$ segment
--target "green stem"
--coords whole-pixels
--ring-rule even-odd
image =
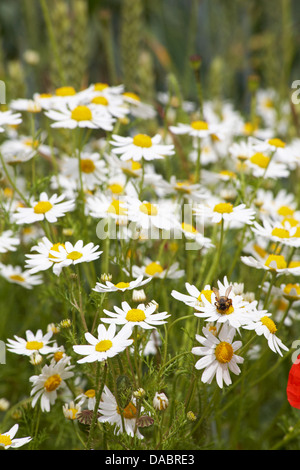
[[[96,386],[99,387],[96,397],[95,407],[94,407],[91,425],[87,443],[86,447],[88,448],[86,449],[91,449],[91,444],[93,437],[95,429],[95,427],[98,415],[98,411],[101,398],[103,390],[105,385],[107,374],[108,365],[105,361],[104,367],[104,371],[102,383],[100,388],[99,386],[100,372],[100,363],[97,364],[96,382]]]

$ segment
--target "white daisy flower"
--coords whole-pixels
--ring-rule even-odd
[[[15,335],[14,340],[10,339],[7,340],[7,347],[8,351],[17,354],[26,356],[30,356],[35,353],[38,353],[42,355],[46,355],[56,351],[57,347],[49,346],[54,341],[50,341],[53,335],[52,331],[48,331],[45,335],[40,328],[35,334],[31,331],[27,330],[25,334],[26,335],[26,339],[21,338]]]
[[[32,247],[30,251],[36,251],[38,254],[26,254],[26,263],[25,267],[29,270],[27,271],[32,274],[49,269],[56,263],[62,261],[52,254],[54,250],[58,252],[59,246],[64,247],[64,244],[58,243],[52,243],[47,237],[43,237],[41,242],[40,240],[37,245]]]
[[[74,201],[72,200],[61,202],[65,199],[65,195],[63,194],[59,196],[56,193],[49,198],[46,192],[42,192],[39,197],[39,201],[32,200],[30,201],[31,207],[19,207],[16,212],[13,216],[13,218],[17,224],[28,224],[33,223],[39,221],[46,220],[50,223],[57,222],[57,219],[64,216],[66,212],[73,211],[75,207]]]
[[[92,93],[90,97],[90,106],[92,110],[94,109],[98,112],[102,114],[107,113],[115,118],[122,119],[129,113],[129,109],[124,105],[124,100],[120,97],[116,95],[108,95],[107,93],[97,92]]]
[[[71,403],[65,403],[63,406],[63,413],[66,418],[70,420],[74,420],[77,419],[78,413],[82,412],[81,411],[81,407],[80,404],[75,404],[74,401],[69,402]]]
[[[152,278],[149,278],[143,279],[144,275],[139,275],[132,281],[127,282],[121,281],[115,284],[108,280],[105,281],[105,285],[104,283],[97,282],[95,288],[93,288],[94,291],[102,293],[107,292],[115,292],[119,291],[124,292],[128,290],[136,289],[150,282]]]
[[[197,249],[203,248],[208,249],[206,248],[210,248],[214,246],[212,243],[210,238],[206,237],[201,233],[202,229],[202,225],[201,223],[200,232],[197,228],[197,224],[196,223],[196,228],[193,224],[185,222],[182,222],[175,227],[175,232],[180,233],[185,237],[188,242],[194,242],[198,245]],[[176,234],[176,240],[178,236]]]
[[[179,207],[175,204],[173,204],[168,200],[161,200],[158,202],[150,202],[146,200],[142,201],[137,198],[131,197],[127,197],[128,211],[128,219],[132,222],[136,223],[138,227],[140,227],[145,230],[151,230],[151,228],[155,229],[170,230],[176,226],[178,217],[176,213]],[[153,234],[155,237],[155,232]]]
[[[156,112],[155,108],[151,105],[147,103],[142,102],[140,98],[136,93],[130,92],[124,92],[122,96],[124,101],[127,105],[129,107],[130,113],[133,117],[137,118],[146,119],[152,119],[156,117]]]
[[[135,399],[133,398],[126,407],[121,411],[119,407],[115,398],[106,385],[105,384],[101,399],[98,412],[102,415],[97,419],[101,423],[109,422],[111,425],[115,425],[115,434],[119,435],[120,433],[125,432],[130,436],[133,437],[135,436],[140,439],[143,439],[143,437],[139,431],[138,427],[136,426],[136,422],[138,415]],[[143,407],[141,407],[140,412],[143,413]],[[125,429],[123,429],[123,421],[124,425]]]
[[[84,358],[78,360],[78,364],[94,362],[96,361],[101,362],[113,357],[120,353],[133,343],[133,339],[129,339],[131,334],[131,330],[123,328],[116,334],[116,324],[110,324],[107,330],[104,325],[100,324],[99,325],[97,330],[98,336],[97,338],[87,331],[85,334],[85,338],[89,345],[74,345],[73,350],[78,354],[84,356]]]
[[[5,230],[0,236],[0,253],[5,253],[9,251],[16,251],[17,247],[20,243],[20,239],[13,236],[13,231],[11,230]]]
[[[189,283],[185,283],[186,291],[187,289],[188,294],[183,294],[175,290],[172,290],[171,294],[173,298],[182,302],[187,306],[195,308],[200,307],[204,305],[202,298],[202,294],[210,303],[213,293],[213,289],[212,291],[210,285],[206,285],[201,291],[195,286]]]
[[[290,173],[289,170],[285,164],[277,162],[265,153],[259,152],[255,152],[245,164],[248,170],[250,170],[254,177],[267,179],[269,178],[273,179],[284,178],[288,177]]]
[[[102,193],[98,193],[95,195],[86,198],[86,209],[88,214],[92,217],[98,219],[104,219],[109,218],[115,220],[116,224],[123,225],[127,223],[128,219],[128,213],[127,202],[121,198],[116,198],[112,195],[108,196]]]
[[[220,223],[222,219],[226,222],[231,223],[231,222],[235,223],[251,225],[253,223],[255,216],[255,210],[250,208],[246,208],[246,204],[240,204],[236,206],[228,202],[220,202],[212,206],[209,202],[206,202],[198,205],[192,210],[196,216],[201,216],[210,219],[212,223]]]
[[[88,410],[94,410],[96,402],[96,393],[95,389],[89,389],[84,392],[78,395],[75,399],[75,401],[78,401],[78,405],[82,407],[87,406]]]
[[[196,138],[205,138],[213,135],[220,139],[224,138],[224,133],[221,126],[216,124],[212,124],[205,121],[200,120],[196,120],[191,122],[190,124],[179,123],[175,126],[170,126],[169,128],[172,133],[180,135],[188,134],[189,135]]]
[[[15,99],[10,102],[10,108],[15,111],[25,111],[31,113],[38,113],[42,111],[42,108],[39,102],[35,100],[31,99],[19,98],[20,99]]]
[[[32,275],[28,270],[24,270],[19,266],[6,265],[0,264],[0,275],[4,278],[11,283],[17,284],[27,289],[31,289],[35,286],[44,283],[41,277],[36,275]]]
[[[153,261],[148,258],[145,258],[144,265],[140,267],[136,265],[132,266],[132,273],[134,277],[145,276],[150,278],[169,279],[179,279],[184,275],[185,271],[179,269],[179,264],[180,263],[176,262],[169,266],[170,267],[165,268],[161,265],[159,261]]]
[[[230,372],[236,375],[239,375],[241,371],[238,365],[244,362],[243,358],[235,354],[236,351],[240,349],[242,345],[241,341],[233,341],[236,330],[227,324],[224,324],[217,336],[204,327],[202,330],[204,336],[196,335],[196,340],[204,346],[200,347],[195,347],[192,349],[192,353],[198,356],[204,356],[196,362],[195,367],[197,370],[205,369],[201,377],[202,382],[210,384],[215,377],[219,387],[223,389],[223,383],[228,386],[232,383]]]
[[[253,256],[241,256],[241,261],[248,266],[276,273],[277,275],[286,274],[296,275],[296,276],[300,275],[300,261],[296,260],[292,261],[288,264],[284,256],[280,255],[270,254],[267,253],[262,256],[257,255],[255,259]]]
[[[105,323],[120,325],[124,325],[130,332],[134,326],[139,326],[145,329],[152,329],[165,323],[166,323],[166,319],[170,316],[167,312],[155,313],[157,306],[154,302],[147,305],[143,304],[139,304],[136,308],[132,308],[126,301],[121,303],[122,308],[115,306],[114,307],[115,312],[111,312],[105,309],[102,311],[110,318],[100,318]]]
[[[0,113],[0,133],[4,132],[5,130],[6,129],[2,126],[15,126],[21,124],[22,120],[21,115],[20,113],[14,113],[10,110],[7,111],[1,112]]]
[[[161,159],[165,156],[173,155],[175,153],[173,145],[160,144],[162,138],[161,135],[157,134],[153,137],[143,134],[138,134],[133,137],[128,136],[128,137],[119,136],[114,134],[111,138],[115,139],[110,142],[113,147],[112,152],[120,156],[120,160],[128,160],[139,161],[143,159],[149,161],[157,159]]]
[[[66,380],[74,376],[72,369],[75,366],[69,365],[69,362],[63,359],[56,363],[52,361],[50,365],[45,365],[42,369],[41,374],[37,375],[31,376],[29,380],[33,385],[30,395],[33,397],[32,402],[32,407],[34,407],[39,399],[41,399],[40,404],[42,412],[49,412],[51,405],[54,405],[57,395],[58,390],[66,387]]]
[[[281,357],[282,355],[281,349],[288,351],[288,349],[276,335],[277,328],[275,322],[269,317],[272,315],[267,313],[257,321],[253,321],[244,327],[245,329],[254,330],[258,336],[263,335],[267,339],[269,348],[275,353],[278,353]]]
[[[53,121],[57,121],[50,125],[53,128],[66,128],[73,129],[78,128],[102,129],[106,131],[112,131],[114,120],[110,115],[101,113],[93,108],[89,105],[78,105],[74,102],[71,106],[64,103],[60,105],[56,105],[56,109],[51,109],[44,114]]]
[[[24,445],[25,445],[33,439],[30,437],[18,438],[14,438],[19,429],[19,425],[15,424],[9,431],[2,433],[0,433],[0,448],[5,449],[5,450],[9,448],[18,448]]]
[[[61,163],[61,176],[65,177],[71,180],[76,180],[78,187],[80,180],[80,174],[81,172],[82,184],[84,189],[90,191],[94,190],[99,184],[105,182],[107,179],[107,172],[108,172],[105,161],[102,158],[100,154],[95,152],[91,153],[87,152],[82,152],[80,156],[80,173],[79,170],[78,158],[70,157],[64,157]]]
[[[93,242],[84,245],[82,240],[78,240],[74,245],[68,241],[63,244],[56,245],[54,250],[50,250],[50,254],[55,258],[55,263],[53,266],[53,271],[56,275],[60,274],[62,268],[80,263],[93,261],[99,258],[103,251],[97,251],[99,245],[94,246]]]
[[[265,238],[277,243],[278,242],[284,245],[288,246],[299,247],[300,245],[299,230],[295,227],[291,226],[287,221],[282,223],[270,223],[270,221],[265,218],[262,219],[263,227],[255,221],[252,230],[257,236]]]
[[[223,285],[219,280],[218,283],[218,289],[214,289],[209,300],[206,295],[201,294],[201,298],[203,305],[197,306],[195,304],[195,310],[194,315],[200,318],[205,318],[206,321],[220,323],[229,323],[231,327],[238,328],[250,322],[255,315],[256,319],[258,314],[255,309],[256,302],[251,303],[244,301],[242,295],[235,295],[232,284],[229,284],[225,276]],[[222,299],[225,299],[225,303],[222,303]]]

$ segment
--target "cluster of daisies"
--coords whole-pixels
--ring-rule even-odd
[[[28,289],[38,289],[44,282],[87,266],[94,266],[98,276],[89,289],[110,302],[102,305],[101,316],[92,333],[86,328],[82,344],[75,344],[69,353],[54,340],[55,326],[48,325],[47,333],[26,331],[26,339],[16,336],[6,342],[9,352],[29,357],[31,363],[36,366],[46,360],[39,374],[30,376],[32,407],[39,402],[42,412],[49,412],[59,396],[65,401],[63,412],[68,419],[76,419],[84,409],[97,412],[99,421],[113,424],[117,433],[122,432],[142,438],[136,421],[143,408],[137,402],[143,393],[139,388],[122,411],[106,383],[97,401],[97,390],[88,388],[73,396],[67,386],[70,379],[81,378],[80,364],[107,363],[114,356],[136,352],[140,355],[155,354],[162,344],[159,327],[179,318],[176,311],[162,311],[156,300],[146,303],[145,289],[149,288],[161,299],[160,281],[180,282],[187,277],[187,266],[176,258],[179,240],[183,240],[184,250],[196,252],[204,259],[213,252],[220,255],[225,233],[243,234],[241,249],[236,260],[251,269],[264,270],[266,275],[261,286],[265,299],[264,304],[245,291],[242,283],[230,283],[225,275],[222,283],[217,276],[218,264],[213,264],[212,277],[206,285],[185,284],[187,294],[173,289],[172,297],[192,308],[202,327],[202,336],[197,333],[194,338],[201,346],[195,346],[190,353],[202,357],[194,363],[197,370],[204,370],[201,376],[202,383],[211,384],[214,378],[220,388],[232,384],[230,373],[238,375],[244,359],[240,354],[242,329],[253,330],[257,336],[264,335],[271,350],[281,356],[287,348],[276,334],[277,327],[268,310],[269,298],[284,298],[290,307],[300,301],[300,284],[277,281],[280,276],[299,276],[300,260],[295,257],[300,244],[300,214],[296,195],[278,187],[277,183],[287,179],[300,167],[300,139],[294,138],[288,144],[280,138],[287,133],[288,107],[284,103],[278,112],[278,97],[273,90],[257,91],[255,120],[248,123],[230,103],[203,102],[203,113],[191,102],[183,102],[162,92],[156,98],[165,112],[163,126],[154,106],[145,103],[134,93],[125,91],[124,87],[97,83],[79,91],[70,86],[62,87],[49,94],[36,94],[30,99],[18,99],[11,102],[8,110],[0,112],[0,134],[1,198],[0,275],[3,280]],[[0,434],[0,446],[7,447],[27,442],[13,439],[18,428],[13,427],[7,434]],[[158,391],[153,398],[153,407],[159,410],[166,409],[168,402],[166,395]],[[22,124],[28,117],[35,127],[31,135],[24,135]],[[134,334],[146,334],[147,340],[138,351]],[[24,253],[24,265],[12,263],[14,253]],[[61,146],[59,137],[70,136],[70,147]],[[149,122],[156,122],[156,131],[150,134],[145,131]],[[119,277],[114,279],[110,272],[111,266],[119,266]],[[46,175],[44,188],[40,191],[36,179]],[[172,255],[162,262],[166,244]],[[177,120],[179,110],[187,117],[183,123]],[[291,309],[283,322],[291,321],[293,310]],[[153,248],[158,239],[161,243],[159,253]],[[142,249],[143,257],[136,256],[137,247]],[[123,298],[132,292],[132,303]],[[74,362],[74,354],[80,357]]]

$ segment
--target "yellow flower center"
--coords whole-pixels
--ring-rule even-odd
[[[65,245],[61,243],[57,243],[53,245],[49,251],[55,251],[59,253],[59,248],[61,245],[64,249],[65,247]],[[48,258],[51,259],[56,259],[56,256],[55,256],[50,253],[49,254]]]
[[[291,261],[288,266],[288,268],[295,268],[300,267],[300,261]]]
[[[213,291],[209,289],[206,289],[201,291],[199,296],[198,299],[201,302],[202,301],[201,296],[203,294],[207,300],[207,301],[211,302],[211,297],[213,293]]]
[[[78,106],[75,108],[73,110],[71,114],[71,119],[72,119],[79,122],[82,121],[90,121],[92,118],[92,113],[90,109],[86,106],[82,105],[83,106]]]
[[[133,139],[133,144],[136,146],[144,148],[150,148],[152,145],[152,141],[150,136],[143,134],[137,134]]]
[[[221,310],[217,309],[217,312],[223,315],[229,315],[233,313],[234,312],[234,308],[232,305],[230,306],[225,310]]]
[[[59,374],[54,374],[47,379],[44,384],[44,388],[45,388],[47,392],[51,392],[56,390],[59,386],[62,380],[62,379]]]
[[[260,320],[264,326],[266,326],[269,330],[271,334],[275,334],[277,330],[276,326],[273,320],[268,317],[269,316],[265,316],[260,319]]]
[[[281,139],[277,138],[272,138],[274,139],[269,139],[268,142],[270,145],[280,148],[284,148],[286,146],[285,141],[284,143]]]
[[[180,192],[189,193],[187,194],[191,193],[191,189],[189,187],[190,183],[188,182],[177,182],[175,186],[175,189]]]
[[[34,207],[34,213],[39,214],[44,214],[50,210],[54,206],[48,201],[39,201]]]
[[[113,183],[115,184],[108,185],[110,186],[108,187],[113,194],[121,194],[123,191],[123,186],[117,183]]]
[[[278,215],[286,217],[288,216],[292,216],[294,214],[294,210],[292,209],[288,206],[281,206],[277,211]]]
[[[9,276],[9,277],[12,281],[23,282],[25,281],[25,278],[23,276],[16,274],[12,275]]]
[[[289,231],[283,228],[282,228],[276,227],[278,228],[274,228],[271,233],[272,235],[277,237],[280,238],[289,238]]]
[[[183,222],[182,225],[181,224],[183,230],[189,233],[195,234],[199,232],[190,224]]]
[[[147,202],[145,203],[144,203],[139,206],[139,210],[143,213],[150,216],[156,216],[158,212],[157,208],[152,204],[148,202]]]
[[[118,200],[114,200],[110,205],[108,209],[107,210],[108,213],[119,215],[126,215],[127,213],[127,209],[121,206],[122,202]]]
[[[43,342],[34,341],[30,341],[26,343],[26,349],[31,350],[38,350],[44,347]]]
[[[95,349],[98,352],[105,352],[109,350],[113,345],[112,341],[108,340],[102,340],[96,344]]]
[[[78,414],[78,409],[74,408],[70,408],[68,409],[69,415],[69,419],[75,420],[76,418],[77,412]]]
[[[219,173],[222,176],[228,176],[230,178],[236,178],[236,174],[233,172],[228,170],[224,170]]]
[[[60,361],[64,356],[64,353],[62,351],[59,351],[55,352],[53,357],[56,363]]]
[[[100,92],[107,88],[108,88],[109,85],[107,83],[103,83],[99,82],[100,83],[96,83],[94,86],[94,90],[96,91],[100,91]]]
[[[92,103],[95,104],[104,106],[108,106],[109,103],[107,99],[103,96],[100,96],[96,97],[92,99]]]
[[[159,263],[155,262],[151,262],[153,263],[148,264],[145,269],[145,273],[149,275],[149,276],[153,276],[156,274],[160,274],[163,272],[163,268],[162,267]]]
[[[300,237],[300,227],[299,225],[296,229],[295,234],[294,232],[293,237],[298,238]]]
[[[77,251],[73,251],[67,255],[67,259],[70,259],[74,261],[80,259],[83,255],[83,254]]]
[[[266,98],[264,101],[264,106],[268,108],[272,108],[274,107],[274,103],[272,99],[270,98]]]
[[[80,165],[82,173],[83,172],[89,174],[89,173],[93,173],[95,171],[95,167],[96,168],[94,163],[93,160],[89,159],[81,159]]]
[[[89,398],[94,398],[96,394],[94,389],[90,389],[88,390],[83,394],[85,395]]]
[[[191,127],[196,130],[208,130],[208,123],[204,121],[198,120],[199,121],[194,121],[191,123]]]
[[[132,92],[126,92],[122,94],[124,95],[123,96],[127,97],[139,102],[141,101],[139,96],[136,94]]]
[[[9,435],[1,434],[0,435],[0,445],[6,446],[10,446],[12,443],[11,439]]]
[[[269,255],[266,261],[265,262],[265,266],[271,267],[270,266],[271,263],[275,263],[276,264],[276,268],[274,269],[285,269],[287,266],[287,264],[285,260],[283,255]],[[273,269],[275,268],[270,268]]]
[[[122,282],[120,282],[116,284],[115,283],[115,287],[117,287],[119,289],[124,289],[129,287],[130,285],[130,283],[124,282],[120,281]]]
[[[132,322],[140,322],[145,320],[146,316],[143,310],[141,309],[131,309],[127,312],[126,316],[126,320]]]
[[[224,213],[229,213],[233,212],[233,205],[230,203],[220,203],[216,205],[215,204],[214,210],[213,208],[214,212],[215,212],[223,214]]]
[[[270,160],[270,158],[262,153],[258,152],[257,151],[250,159],[250,161],[254,164],[260,167],[260,168],[264,168],[264,169],[268,167]]]
[[[298,284],[292,284],[290,283],[285,286],[284,291],[285,294],[290,295],[288,294],[295,296],[300,296],[300,285]]]
[[[137,414],[137,410],[135,406],[130,402],[124,409],[122,412],[123,417],[126,419],[132,419],[136,418]],[[117,412],[120,416],[121,414],[119,407],[117,407]]]
[[[254,243],[253,248],[258,255],[263,258],[267,255],[267,253],[263,248],[256,244],[255,245]]]
[[[228,363],[230,362],[233,356],[234,352],[231,344],[227,342],[223,341],[218,344],[215,349],[215,354],[217,361],[223,364]]]
[[[56,96],[64,97],[65,96],[72,96],[76,94],[76,92],[74,88],[70,86],[67,86],[63,87],[57,88],[55,92]]]

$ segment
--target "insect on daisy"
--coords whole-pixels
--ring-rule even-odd
[[[116,324],[111,324],[106,331],[105,325],[99,324],[97,331],[98,335],[97,338],[87,331],[85,334],[85,338],[89,345],[74,345],[73,348],[76,353],[85,357],[77,361],[79,364],[84,363],[88,363],[98,361],[99,363],[115,356],[132,344],[133,340],[129,338],[131,334],[130,330],[123,328],[116,335]]]
[[[241,372],[238,365],[244,362],[243,358],[235,354],[236,352],[242,345],[241,341],[232,341],[236,332],[235,328],[230,327],[228,324],[224,324],[217,336],[212,333],[205,326],[202,330],[204,336],[196,335],[196,339],[203,347],[194,347],[191,352],[197,356],[204,356],[195,363],[195,368],[199,370],[204,369],[201,379],[203,383],[207,383],[210,384],[215,377],[219,387],[223,389],[223,383],[229,386],[232,382],[230,375],[231,372],[238,376]]]
[[[42,192],[39,197],[39,201],[31,200],[31,207],[19,207],[16,213],[13,214],[13,218],[17,224],[28,224],[40,221],[46,220],[50,223],[57,222],[57,219],[64,216],[66,212],[72,211],[75,207],[74,200],[71,200],[63,202],[65,195],[63,194],[59,196],[56,193],[49,198],[46,192]]]

